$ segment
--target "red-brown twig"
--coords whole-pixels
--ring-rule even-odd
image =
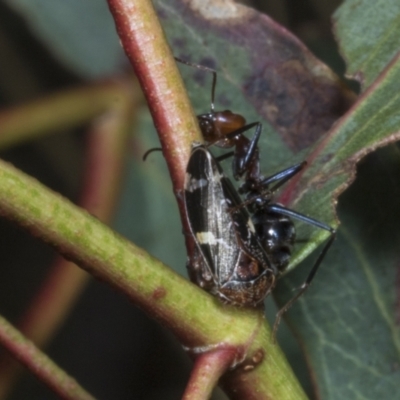
[[[217,384],[219,379],[234,362],[236,355],[236,348],[222,348],[216,350],[207,352],[200,355],[196,358],[194,366],[191,372],[191,376],[182,399],[183,400],[207,400],[211,395],[213,390]]]
[[[182,219],[185,225],[185,217],[179,194],[183,188],[184,176],[191,145],[194,140],[202,141],[197,121],[188,98],[180,75],[151,2],[140,0],[107,0],[116,23],[116,27],[125,51],[137,75],[150,109],[154,123],[158,132],[180,207]]]
[[[94,400],[94,397],[92,396],[82,388],[78,384],[74,379],[69,376],[44,354],[31,342],[27,339],[16,329],[3,318],[0,315],[0,340],[2,345],[22,363],[35,374],[38,378],[55,392],[60,398],[68,400]]]

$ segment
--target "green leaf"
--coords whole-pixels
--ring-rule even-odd
[[[7,0],[8,5],[23,16],[37,36],[62,63],[84,77],[92,78],[114,73],[119,71],[127,62],[120,45],[113,20],[109,12],[106,1],[90,0],[70,0],[66,1],[54,0]]]
[[[371,0],[346,0],[338,9],[334,15],[334,22],[335,32],[340,48],[340,50],[347,63],[347,76],[359,80],[362,85],[363,90],[369,87],[381,72],[399,51],[400,45],[400,2],[396,0],[377,1]]]
[[[315,58],[311,53],[295,36],[266,16],[251,9],[238,4],[226,5],[209,3],[206,7],[198,7],[175,0],[167,2],[159,1],[154,2],[174,55],[184,60],[214,68],[218,73],[218,84],[216,92],[216,109],[229,108],[235,112],[244,114],[248,121],[261,120],[265,131],[262,142],[275,157],[265,165],[277,165],[286,161],[293,154],[313,144],[348,108],[354,99],[354,95],[342,85],[338,77],[324,64]],[[211,93],[211,75],[183,65],[181,69],[197,113],[205,113],[209,108]]]
[[[400,153],[398,147],[390,146],[369,156],[359,169],[357,180],[339,200],[339,216],[342,222],[336,242],[309,289],[287,314],[287,320],[301,342],[314,378],[315,390],[323,400],[359,399],[391,399],[396,397],[400,375],[399,287],[399,283],[400,212],[398,201],[400,194]],[[278,284],[275,294],[279,303],[284,304],[293,294],[293,289],[302,283],[310,269],[311,261],[306,260]]]
[[[294,197],[294,204],[306,214],[328,222],[334,220],[333,202],[354,178],[354,172],[355,164],[369,152],[385,144],[398,140],[400,133],[400,118],[398,112],[400,105],[400,58],[397,58],[380,76],[371,88],[362,95],[347,114],[339,120],[327,135],[314,146],[307,158],[310,163],[310,167],[299,182]],[[318,232],[317,236],[328,236],[323,232]],[[313,250],[312,244],[303,247]],[[304,234],[301,230],[300,237]]]

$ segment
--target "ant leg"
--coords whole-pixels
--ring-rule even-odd
[[[305,282],[301,285],[297,294],[292,298],[277,312],[273,328],[272,338],[275,342],[277,330],[283,314],[287,312],[290,307],[301,297],[308,288],[315,275],[332,244],[336,236],[336,231],[330,228],[331,235],[326,243],[317,259],[307,277]]]
[[[174,57],[176,61],[180,62],[182,64],[196,68],[204,71],[211,72],[213,76],[212,86],[211,99],[211,112],[214,112],[215,91],[217,80],[217,73],[214,69],[204,66],[186,61],[181,59],[177,57]]]
[[[233,168],[233,175],[237,181],[248,169],[255,161],[256,163],[254,166],[258,171],[252,174],[252,171],[248,172],[248,175],[252,175],[259,176],[258,169],[258,142],[261,135],[262,127],[261,122],[254,122],[241,127],[232,132],[229,133],[224,137],[230,140],[237,137],[236,148],[234,155]],[[255,132],[251,140],[241,134],[256,126]]]
[[[298,293],[291,299],[278,311],[273,328],[273,338],[275,338],[278,327],[283,314],[302,296],[309,286],[331,246],[336,236],[336,232],[333,228],[326,224],[297,212],[291,210],[279,205],[273,204],[267,207],[267,209],[286,216],[294,218],[327,231],[330,232],[330,236],[314,264],[305,281],[300,287]]]
[[[243,158],[237,156],[237,151],[227,153],[221,156],[217,157],[217,161],[223,160],[232,156],[234,156],[234,160],[238,160],[237,165],[235,163],[233,169],[234,169],[233,173],[236,180],[240,177],[247,168],[254,160],[255,155],[258,149],[258,141],[261,134],[262,126],[260,122],[255,122],[246,125],[235,130],[226,135],[225,138],[232,139],[237,136],[238,136],[256,126],[256,130],[251,140],[247,139],[246,137],[242,136],[242,140],[246,140],[248,146],[246,150],[245,157]],[[219,138],[212,142],[208,143],[207,148],[213,145],[222,139]]]
[[[216,160],[219,162],[224,160],[228,158],[233,156],[234,154],[234,152],[232,151],[230,152],[228,152],[220,156],[216,157]]]
[[[267,206],[267,209],[274,212],[299,220],[308,224],[330,232],[332,235],[335,231],[333,228],[326,224],[313,218],[307,216],[277,204],[272,204]]]
[[[268,185],[272,183],[272,182],[279,181],[276,185],[271,188],[271,192],[274,192],[298,173],[307,165],[307,161],[303,161],[303,162],[292,166],[272,176],[267,178],[263,181],[260,183],[263,185]]]
[[[244,158],[240,163],[240,167],[237,169],[242,171],[246,170],[248,166],[250,166],[255,159],[256,156],[257,158],[257,171],[255,175],[258,177],[259,176],[258,153],[258,143],[261,133],[262,129],[262,125],[258,122],[256,126],[255,132],[252,138],[249,143],[249,145]],[[236,179],[239,179],[239,175]],[[251,172],[249,175],[251,176]]]
[[[306,161],[301,162],[303,163],[296,164],[269,177],[268,177],[261,181],[257,183],[257,187],[263,187],[267,188],[270,184],[274,182],[279,181],[274,187],[269,190],[270,193],[274,193],[277,189],[283,185],[299,172],[307,165]],[[251,190],[252,182],[247,183],[245,182],[239,189],[239,193],[243,194]]]

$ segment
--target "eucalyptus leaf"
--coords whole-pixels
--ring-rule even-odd
[[[113,20],[108,9],[107,1],[89,0],[6,0],[7,4],[25,18],[34,33],[63,64],[82,76],[88,78],[94,78],[112,74],[121,71],[129,65],[121,48]]]
[[[341,52],[347,63],[347,75],[360,81],[364,90],[370,86],[380,73],[398,53],[400,48],[400,2],[396,0],[375,1],[371,0],[345,0],[334,14],[334,28]]]
[[[399,274],[398,251],[400,246],[399,213],[398,200],[400,193],[400,152],[396,146],[390,146],[369,156],[359,169],[357,181],[339,199],[339,216],[342,222],[338,234],[338,238],[309,289],[287,314],[286,319],[300,341],[313,377],[314,389],[319,398],[326,400],[357,399],[388,399],[397,398],[399,391],[398,383],[400,378],[400,346],[398,278]],[[306,260],[280,282],[274,293],[279,304],[284,304],[294,293],[292,289],[301,285],[310,268],[311,261]]]

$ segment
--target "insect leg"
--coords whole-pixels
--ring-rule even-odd
[[[254,160],[257,164],[257,171],[258,169],[258,142],[261,134],[262,128],[261,123],[257,122],[252,124],[247,125],[247,130],[254,126],[256,127],[255,132],[251,140],[249,141],[247,150],[243,159],[240,163],[238,167],[237,175],[239,175],[239,170],[244,171],[249,169]],[[238,176],[234,178],[238,179]],[[255,156],[257,159],[255,160]],[[258,173],[255,174],[258,175]]]
[[[258,157],[255,159],[258,148],[258,143],[262,129],[261,123],[257,122],[253,122],[237,129],[225,135],[225,139],[230,140],[239,137],[240,145],[237,143],[235,153],[230,152],[217,158],[218,162],[233,155],[234,158],[233,174],[237,180],[246,170],[249,170],[249,167],[255,160],[258,166]],[[241,134],[243,134],[254,127],[256,127],[255,132],[251,140]],[[219,138],[213,142],[209,143],[210,146],[221,140]],[[240,153],[244,150],[243,154]]]
[[[336,236],[336,232],[333,228],[326,224],[297,212],[291,210],[279,205],[272,204],[267,207],[269,211],[271,211],[300,220],[311,225],[330,232],[330,235],[322,250],[309,273],[304,283],[300,287],[298,293],[283,306],[277,313],[273,329],[273,337],[275,338],[278,327],[283,314],[302,296],[309,286],[331,246]]]
[[[268,177],[257,183],[257,187],[261,188],[261,191],[263,188],[267,189],[270,184],[277,181],[279,182],[269,190],[269,194],[274,192],[288,181],[305,167],[308,162],[304,161],[302,163],[296,164],[277,173]],[[244,193],[251,191],[254,184],[252,181],[246,181],[239,189],[239,193],[243,194]]]
[[[276,185],[271,188],[271,192],[274,192],[298,173],[307,165],[307,161],[303,161],[303,162],[292,166],[269,177],[262,181],[261,183],[264,187],[274,182],[279,181]]]
[[[216,157],[216,160],[219,162],[224,160],[228,158],[233,156],[234,154],[234,152],[232,151],[230,152],[228,152],[220,156]]]
[[[277,204],[271,204],[267,206],[268,210],[299,220],[308,224],[330,232],[331,234],[336,233],[334,229],[328,225],[322,222],[310,217]]]
[[[293,297],[277,312],[273,328],[273,332],[272,334],[275,341],[276,334],[279,324],[284,313],[286,313],[291,306],[302,296],[309,286],[322,262],[330,248],[336,236],[336,231],[331,228],[331,234],[329,238],[318,257],[307,277],[304,283],[300,286],[299,290],[295,296]]]

